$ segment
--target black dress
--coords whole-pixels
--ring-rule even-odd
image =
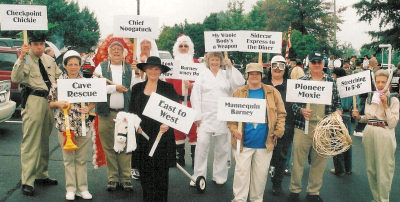
[[[136,135],[137,145],[137,149],[132,154],[132,164],[139,169],[143,194],[143,201],[150,202],[157,201],[167,201],[168,195],[168,168],[176,166],[176,159],[175,155],[176,151],[175,144],[175,138],[173,128],[170,127],[163,135],[152,158],[148,155],[159,131],[161,123],[150,118],[142,114],[150,96],[144,94],[144,89],[148,80],[137,84],[132,87],[129,111],[131,113],[137,114],[142,120],[140,125],[143,131],[150,137],[149,141],[139,134]],[[158,80],[156,93],[168,98],[177,102],[179,101],[179,97],[171,84]]]

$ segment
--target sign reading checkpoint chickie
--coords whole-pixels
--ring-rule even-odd
[[[1,4],[0,7],[1,31],[2,30],[48,30],[47,10],[47,6],[33,5],[23,5],[5,4]]]

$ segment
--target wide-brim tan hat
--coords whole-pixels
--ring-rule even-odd
[[[263,67],[261,63],[250,63],[246,65],[246,68],[245,73],[253,72],[255,71],[263,73]]]

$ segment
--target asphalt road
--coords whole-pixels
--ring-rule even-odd
[[[51,177],[58,179],[59,185],[55,186],[35,186],[35,195],[32,197],[28,197],[21,194],[20,187],[20,177],[21,173],[20,158],[20,144],[22,137],[20,117],[14,115],[10,122],[0,123],[0,202],[7,201],[7,202],[36,201],[42,202],[65,201],[65,186],[64,170],[62,158],[61,149],[57,141],[56,131],[54,129],[50,139],[50,155],[49,172]],[[327,168],[324,174],[324,182],[320,194],[324,201],[331,202],[364,202],[373,200],[370,192],[366,175],[365,165],[362,145],[360,137],[353,137],[353,173],[351,176],[337,177],[330,173],[329,169],[333,168],[332,158],[328,158]],[[188,186],[189,180],[185,175],[176,168],[170,169],[169,194],[169,201],[194,201],[216,201],[220,202],[225,201],[229,201],[233,199],[232,189],[234,166],[234,160],[230,169],[227,183],[224,185],[214,185],[211,180],[212,158],[209,158],[207,185],[207,191],[203,194],[199,194],[195,189]],[[88,172],[89,190],[93,196],[93,201],[142,201],[142,193],[140,182],[133,181],[134,187],[134,191],[129,193],[119,190],[115,192],[107,192],[105,188],[107,181],[106,168],[102,167],[98,169],[94,169],[91,163],[91,152],[88,156]],[[265,190],[264,201],[286,201],[286,197],[290,191],[288,190],[290,177],[285,176],[283,183],[283,194],[280,196],[273,196],[271,192],[271,183],[269,178]],[[391,201],[400,201],[400,171],[399,167],[400,163],[399,150],[399,145],[396,152],[396,163],[397,165],[391,191]],[[192,172],[189,153],[187,152],[186,156],[187,160],[187,164],[185,168],[191,174]],[[308,173],[308,166],[303,174],[303,185],[306,185]],[[307,193],[301,192],[301,198],[303,199]],[[399,134],[400,130],[398,126],[395,134]],[[84,201],[82,198],[76,201]]]

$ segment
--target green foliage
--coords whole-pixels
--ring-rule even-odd
[[[361,0],[352,6],[357,9],[357,13],[360,17],[359,20],[364,21],[370,23],[375,19],[379,20],[379,23],[381,30],[378,31],[371,31],[368,33],[372,36],[373,40],[371,43],[365,45],[363,48],[377,49],[379,44],[391,44],[395,50],[400,48],[400,41],[398,35],[400,32],[400,14],[399,16],[400,8],[400,1],[396,0],[381,1],[375,0]],[[382,28],[387,28],[385,29],[382,30]]]
[[[178,35],[184,33],[190,36],[195,44],[195,56],[199,57],[204,55],[204,36],[203,31],[243,30],[270,31],[274,31],[287,32],[289,25],[292,25],[292,48],[290,52],[290,56],[294,55],[299,58],[304,58],[310,51],[317,50],[323,51],[328,54],[335,53],[338,55],[349,51],[346,45],[339,46],[338,49],[333,48],[333,38],[334,18],[331,11],[332,4],[321,0],[289,0],[285,1],[279,0],[261,0],[257,2],[249,13],[244,13],[243,6],[243,1],[233,0],[228,3],[228,10],[212,13],[204,19],[203,23],[189,24],[186,21],[182,24],[171,26],[164,26],[157,43],[160,49],[171,51],[172,47],[175,42]],[[250,62],[257,62],[258,53],[228,52],[229,56],[235,63],[244,65]],[[264,54],[263,61],[266,61],[274,55],[269,54]],[[340,16],[336,19],[338,24],[343,22],[339,18]],[[345,9],[341,8],[338,13],[342,13]],[[281,51],[285,51],[285,43]]]
[[[64,46],[70,46],[74,49],[83,52],[89,51],[92,47],[97,45],[100,35],[98,22],[92,11],[91,13],[87,7],[80,10],[78,4],[73,1],[59,0],[35,0],[32,4],[41,5],[47,5],[48,24],[49,22],[48,31],[48,39],[61,49]],[[24,0],[25,1],[17,0],[0,0],[0,3],[17,4],[29,4],[30,1]],[[1,32],[1,36],[6,37],[12,37],[21,32]]]

